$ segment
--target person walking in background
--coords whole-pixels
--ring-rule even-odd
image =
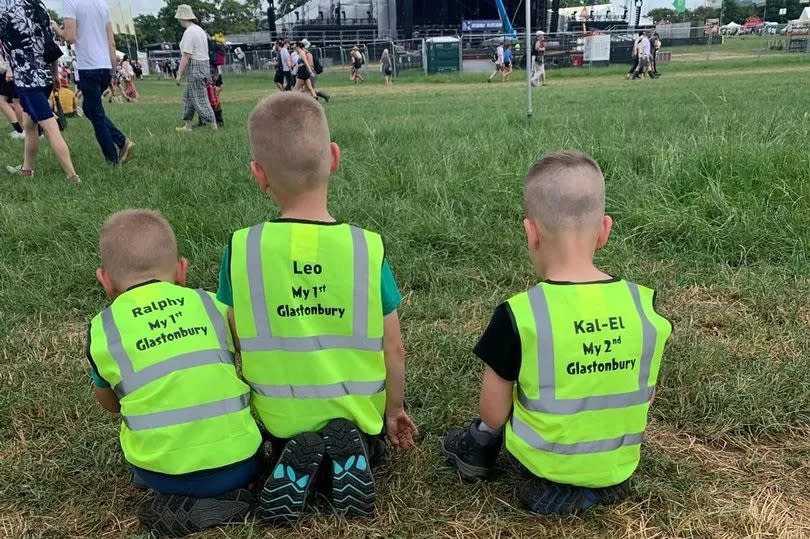
[[[314,71],[311,60],[312,56],[305,48],[303,43],[300,42],[296,44],[297,61],[296,81],[295,90],[298,91],[308,92],[316,101],[318,97],[310,79],[311,75]]]
[[[40,143],[38,124],[47,136],[53,151],[68,180],[74,183],[81,182],[73,166],[68,145],[62,136],[48,99],[57,81],[57,62],[62,52],[55,43],[49,13],[41,0],[0,0],[0,38],[6,47],[9,62],[13,72],[13,78],[23,111],[23,126],[25,137],[23,165],[17,166],[7,166],[8,173],[32,177]]]
[[[284,80],[284,90],[289,91],[291,90],[294,83],[293,78],[293,66],[290,51],[290,41],[285,39],[282,43],[279,53],[279,57]]]
[[[393,71],[392,60],[388,49],[384,49],[381,57],[380,64],[380,68],[385,80],[385,85],[391,85],[391,79]]]
[[[632,77],[635,78],[635,74],[638,68],[639,64],[639,54],[638,56],[640,42],[643,35],[643,31],[639,31],[638,35],[634,41],[632,51],[632,62],[631,67],[627,74],[626,78],[629,79]]]
[[[494,77],[503,71],[504,57],[504,47],[501,43],[496,49],[493,59],[495,64],[495,69],[490,76],[487,82],[491,82]]]
[[[177,132],[191,132],[195,111],[204,124],[209,124],[214,131],[218,128],[214,112],[209,101],[207,89],[209,73],[208,37],[204,30],[198,25],[198,21],[191,7],[186,4],[180,4],[177,8],[175,17],[185,29],[180,45],[182,56],[176,77],[176,85],[180,85],[183,74],[187,72],[187,84],[183,94],[183,115],[184,127],[177,128]]]
[[[24,139],[24,134],[22,126],[23,122],[23,114],[13,80],[12,70],[10,65],[6,58],[5,48],[0,41],[0,109],[11,125],[13,129],[10,133],[11,138],[16,139]]]
[[[273,61],[275,69],[274,82],[279,91],[285,91],[285,74],[281,57],[281,53],[283,46],[281,41],[277,41],[274,46],[274,54]]]
[[[306,38],[301,41],[311,69],[310,76],[310,81],[315,92],[317,98],[321,98],[328,103],[330,99],[330,96],[324,92],[318,90],[317,85],[317,78],[319,74],[323,69],[319,61],[316,61],[315,55],[311,52],[311,43]]]
[[[660,74],[657,69],[657,54],[661,47],[661,41],[659,36],[657,32],[653,34],[651,40],[651,78],[659,78]]]
[[[638,43],[638,63],[633,78],[635,79],[644,77],[644,75],[650,73],[650,61],[651,49],[649,33],[642,33]]]
[[[351,67],[351,80],[356,84],[364,82],[364,78],[362,76],[362,67],[364,62],[362,54],[357,46],[354,46],[351,51],[350,55]]]
[[[84,114],[92,123],[97,141],[107,162],[112,165],[116,165],[127,162],[132,156],[134,143],[128,139],[106,115],[102,103],[102,96],[111,86],[117,65],[117,57],[109,10],[104,0],[64,0],[63,9],[64,27],[54,26],[56,33],[68,43],[75,43],[78,80],[78,86],[83,96],[82,110]]]
[[[133,67],[127,55],[125,55],[121,63],[121,73],[124,80],[124,89],[123,91],[126,98],[131,101],[137,101],[139,96],[134,82],[136,75]]]
[[[544,60],[546,48],[543,31],[537,31],[532,57],[533,67],[533,72],[531,80],[532,85],[536,87],[541,85],[545,85],[546,78]]]
[[[507,82],[512,73],[513,69],[513,52],[511,43],[504,46],[503,57],[503,73],[502,78],[503,82]]]

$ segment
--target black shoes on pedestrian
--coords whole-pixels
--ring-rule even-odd
[[[364,435],[350,422],[344,419],[338,419],[330,422],[322,432],[327,454],[331,461],[332,466],[331,497],[335,512],[348,517],[359,516],[369,516],[373,513],[375,496],[375,487],[371,470],[369,452]]]
[[[449,464],[457,469],[463,480],[489,479],[502,445],[502,436],[479,430],[481,419],[474,419],[466,427],[453,429],[447,434],[442,446],[442,451],[446,457]]]
[[[186,496],[159,494],[142,505],[139,512],[139,519],[145,528],[158,536],[181,537],[216,525],[240,523],[249,515],[254,504],[254,498],[250,491],[242,488],[211,498],[194,498]]]
[[[523,484],[519,490],[519,497],[528,510],[534,513],[546,515],[558,515],[577,514],[597,505],[609,505],[619,503],[627,497],[628,493],[627,481],[618,485],[604,488],[594,488],[575,486],[555,483],[542,478],[534,477]]]

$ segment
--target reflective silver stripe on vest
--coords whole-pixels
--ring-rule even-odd
[[[385,381],[355,382],[348,381],[333,384],[323,385],[270,385],[249,383],[252,389],[257,393],[265,397],[274,398],[319,399],[329,399],[352,395],[359,396],[373,396],[385,390]]]
[[[528,292],[529,299],[534,319],[537,339],[538,373],[540,385],[540,399],[532,399],[525,395],[522,387],[518,386],[518,400],[522,406],[528,410],[552,414],[565,415],[579,413],[577,412],[629,407],[649,402],[654,389],[648,383],[657,340],[657,332],[642,307],[638,285],[627,281],[627,284],[642,325],[642,353],[639,374],[639,390],[618,394],[600,395],[570,399],[556,399],[554,343],[548,304],[542,286],[536,286]]]
[[[113,389],[118,397],[122,398],[140,388],[178,370],[219,363],[232,364],[233,360],[227,340],[227,329],[224,317],[217,309],[210,295],[201,290],[196,290],[201,299],[216,333],[220,349],[202,350],[170,357],[159,363],[153,364],[135,372],[129,355],[123,347],[120,331],[109,308],[102,312],[102,324],[107,340],[107,348],[119,369],[121,380]]]
[[[363,229],[351,226],[353,253],[353,306],[352,335],[319,335],[307,337],[279,337],[273,335],[269,317],[269,308],[266,302],[266,297],[261,259],[262,250],[261,237],[264,225],[260,224],[249,229],[246,245],[246,255],[249,287],[254,321],[257,337],[240,339],[242,351],[249,352],[284,351],[295,352],[309,352],[332,349],[352,349],[368,351],[381,351],[383,347],[382,338],[368,338],[369,262],[368,246]]]
[[[641,444],[643,440],[643,433],[631,433],[613,438],[573,443],[556,443],[545,440],[528,425],[513,416],[511,423],[513,433],[530,446],[539,450],[562,455],[577,455],[598,453],[612,451],[622,447]]]
[[[251,394],[245,393],[243,395],[203,404],[171,410],[141,415],[121,416],[128,429],[136,431],[165,427],[222,416],[228,414],[238,412],[248,407]]]

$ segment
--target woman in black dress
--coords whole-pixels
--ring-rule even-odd
[[[311,94],[313,98],[317,99],[317,95],[311,81],[311,75],[314,71],[312,56],[306,49],[303,43],[300,42],[295,45],[298,56],[295,91],[307,91]]]

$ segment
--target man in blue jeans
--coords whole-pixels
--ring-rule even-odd
[[[109,10],[104,0],[64,0],[63,10],[64,28],[53,27],[60,37],[71,43],[75,43],[78,69],[78,85],[84,96],[83,109],[86,117],[92,122],[97,140],[108,163],[117,165],[128,161],[132,155],[134,145],[113,123],[106,115],[102,105],[102,94],[109,86],[117,61],[114,37],[110,20]]]

